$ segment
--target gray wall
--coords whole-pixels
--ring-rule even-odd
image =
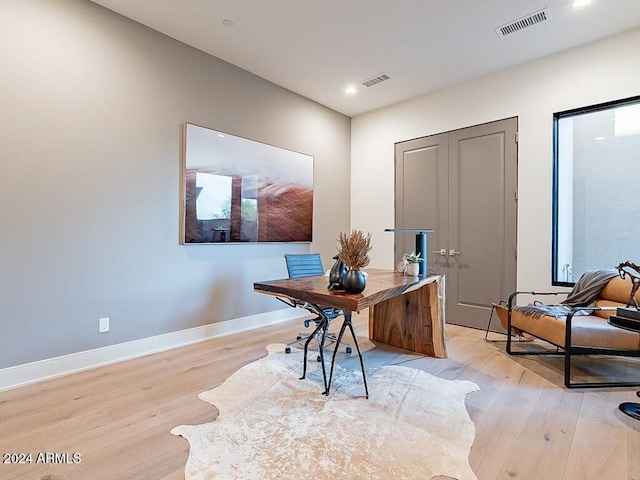
[[[253,293],[252,282],[286,275],[282,254],[319,251],[328,267],[335,252],[338,233],[350,227],[350,119],[304,98],[84,0],[3,0],[0,6],[0,250],[0,368],[279,309],[283,307],[275,299]],[[187,121],[312,155],[315,159],[314,241],[309,244],[179,246],[179,212],[181,125]],[[111,318],[111,332],[98,334],[98,317]]]

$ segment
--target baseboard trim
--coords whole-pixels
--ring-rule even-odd
[[[74,373],[135,358],[192,344],[249,330],[305,317],[301,310],[289,308],[215,323],[193,328],[99,348],[16,366],[0,369],[0,392],[22,386]]]

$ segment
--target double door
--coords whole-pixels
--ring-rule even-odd
[[[435,232],[428,234],[427,270],[445,276],[446,322],[477,328],[486,328],[492,302],[507,298],[516,288],[517,168],[517,117],[398,143],[395,147],[396,174],[395,197],[395,228],[432,228]],[[396,234],[395,255],[398,262],[403,253],[415,250],[415,236],[407,234]]]

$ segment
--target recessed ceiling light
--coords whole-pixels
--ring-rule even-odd
[[[575,0],[573,3],[573,7],[576,8],[581,8],[591,3],[593,1],[591,0]]]
[[[233,27],[234,25],[234,21],[230,19],[226,19],[222,22],[224,26],[229,27]]]
[[[350,86],[345,88],[344,93],[347,95],[354,95],[357,91],[356,87],[352,86]]]

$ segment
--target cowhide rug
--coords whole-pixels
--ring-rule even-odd
[[[407,366],[389,366],[367,370],[370,399],[365,399],[360,369],[349,371],[336,366],[330,397],[324,396],[320,364],[315,361],[316,352],[310,355],[307,378],[300,381],[303,353],[298,350],[284,355],[284,345],[276,344],[267,346],[268,356],[241,368],[217,388],[200,394],[199,398],[216,406],[220,413],[214,422],[201,425],[175,427],[171,433],[185,437],[191,446],[185,472],[186,480],[223,479],[409,479],[429,479],[440,475],[462,480],[477,479],[467,460],[476,432],[465,406],[465,394],[478,390],[477,385],[468,381],[446,380]]]

